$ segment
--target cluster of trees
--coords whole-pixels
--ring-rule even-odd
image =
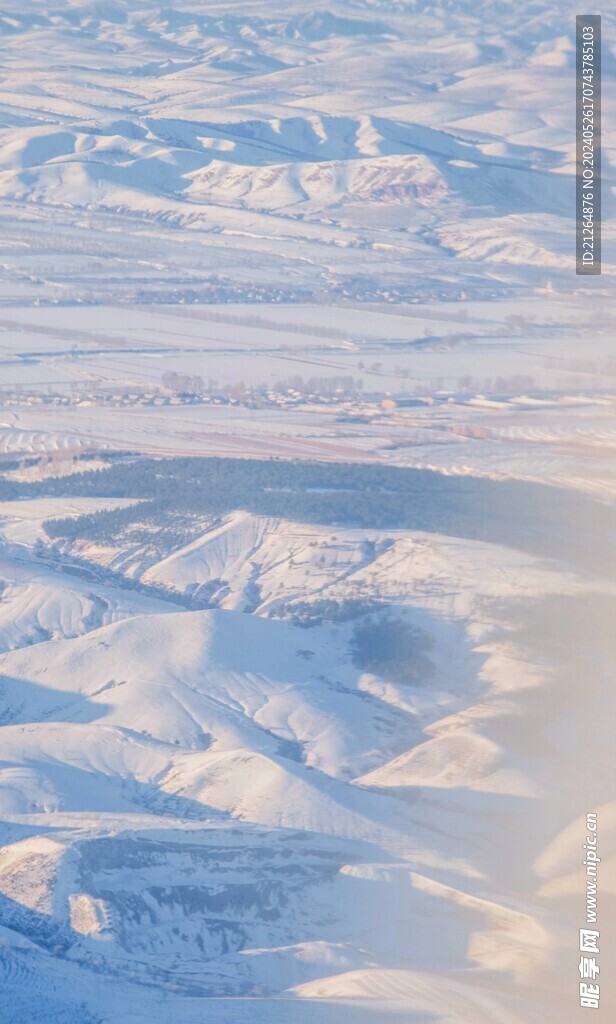
[[[211,518],[176,511],[155,501],[144,501],[130,506],[85,514],[79,517],[69,517],[45,521],[45,531],[51,540],[85,540],[105,546],[121,546],[136,545],[150,551],[158,557],[163,557],[194,540],[213,524]]]
[[[247,327],[265,328],[281,332],[306,335],[315,337],[331,339],[344,339],[348,338],[348,332],[342,329],[327,325],[310,324],[300,321],[283,321],[256,314],[222,314],[218,311],[214,314],[210,314],[206,311],[200,310],[199,318],[204,321],[219,323],[224,323]]]
[[[177,394],[195,395],[203,393],[204,389],[204,385],[203,378],[198,375],[192,375],[168,371],[163,374],[162,379],[163,386]]]
[[[363,380],[355,378],[351,375],[336,375],[329,377],[312,377],[305,379],[299,375],[293,375],[292,377],[276,382],[275,389],[279,391],[285,391],[292,388],[303,394],[331,395],[342,392],[349,396],[354,396],[363,390]]]
[[[243,509],[257,514],[326,525],[344,525],[386,529],[414,529],[499,543],[548,556],[592,558],[598,567],[606,565],[606,546],[613,547],[611,510],[582,495],[569,494],[557,488],[525,481],[484,479],[467,476],[448,476],[428,470],[370,464],[349,464],[296,461],[185,457],[167,459],[125,458],[102,470],[27,483],[0,479],[0,500],[54,496],[97,496],[140,499],[149,503],[147,509],[140,504],[113,514],[103,512],[46,524],[49,536],[87,537],[103,523],[108,530],[142,522],[146,513],[151,524],[166,525],[171,513],[216,516]],[[593,522],[593,533],[582,538],[579,522]]]
[[[487,395],[516,395],[536,391],[537,387],[535,380],[532,376],[524,374],[516,374],[506,377],[498,376],[494,378],[478,378],[467,375],[459,377],[457,381],[457,391],[475,394],[481,392]]]
[[[304,628],[309,628],[325,623],[336,623],[349,621],[365,615],[379,607],[376,602],[353,598],[341,600],[332,598],[309,601],[295,601],[291,603],[279,605],[276,610],[277,617],[288,617],[296,624]]]
[[[518,486],[463,477],[448,477],[429,471],[372,465],[295,462],[268,460],[178,458],[130,460],[98,472],[45,481],[45,493],[139,498],[141,503],[124,509],[46,523],[47,534],[54,537],[101,537],[101,526],[106,533],[144,522],[165,524],[170,513],[221,515],[237,509],[313,523],[430,530],[478,535],[487,531],[481,517],[487,509],[496,510],[494,498]]]
[[[384,615],[379,618],[361,622],[356,625],[353,632],[351,647],[354,664],[363,671],[369,672],[391,681],[404,684],[425,682],[434,675],[434,665],[427,655],[434,645],[432,638],[423,631],[402,618],[391,615]]]

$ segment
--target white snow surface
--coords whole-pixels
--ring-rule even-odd
[[[0,809],[3,846],[0,852],[1,968],[10,1005],[35,1016],[45,1000],[49,1020],[140,1020],[145,1005],[154,1020],[240,1020],[248,998],[258,1020],[317,1020],[304,1005],[314,1003],[334,1021],[421,1020],[427,1012],[440,1022],[539,1021],[557,995],[562,931],[572,920],[558,838],[584,809],[565,786],[568,744],[582,714],[590,722],[598,705],[566,698],[554,718],[554,687],[575,692],[558,652],[532,634],[532,618],[551,622],[550,603],[562,599],[575,608],[614,599],[609,587],[505,548],[429,534],[324,528],[237,513],[142,573],[180,595],[193,584],[222,574],[226,585],[217,608],[195,611],[61,572],[62,562],[40,561],[39,531],[3,541],[2,574],[8,580],[2,604]],[[283,615],[282,602],[349,598],[367,582],[372,595],[391,604],[432,638],[430,675],[407,683],[362,671],[351,656],[352,621],[301,627]],[[67,508],[39,500],[13,503],[27,523]],[[532,826],[532,842],[511,844],[521,803]],[[542,758],[537,739],[549,725],[553,757]],[[597,796],[608,800],[609,781],[595,765]],[[532,984],[536,995],[520,1012],[516,993]],[[106,549],[84,550],[92,566],[110,557]],[[516,723],[531,707],[534,725],[521,731]]]
[[[597,810],[604,853],[601,872],[602,956],[616,955],[606,922],[616,919],[614,872],[613,726],[614,590],[607,571],[599,578],[515,549],[425,532],[320,526],[237,510],[203,526],[199,536],[159,557],[143,544],[77,542],[49,548],[44,520],[121,507],[124,499],[66,497],[0,502],[0,1024],[546,1024],[563,1024],[575,1006],[586,812]],[[573,0],[505,3],[494,0],[333,0],[328,4],[295,0],[22,0],[0,12],[4,76],[0,88],[0,459],[9,483],[67,477],[80,453],[208,454],[387,463],[462,475],[539,481],[613,505],[616,371],[611,346],[615,257],[613,95],[604,87],[602,278],[573,277],[575,14]],[[358,664],[352,619],[301,627],[293,608],[360,599],[385,604],[430,640],[424,676],[400,679]],[[271,407],[153,404],[169,370],[201,376],[212,392],[239,384],[270,387],[290,378],[360,378],[366,402]],[[605,76],[613,75],[614,11],[602,3]],[[136,394],[133,405],[98,405],[90,392]],[[213,607],[188,611],[186,602],[203,586]],[[600,1014],[611,1021],[616,1007],[606,984]]]

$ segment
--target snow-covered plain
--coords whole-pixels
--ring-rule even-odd
[[[613,782],[614,572],[607,552],[601,574],[514,548],[432,532],[311,523],[234,508],[168,549],[130,536],[50,543],[44,521],[130,506],[132,499],[72,495],[70,470],[103,468],[114,453],[266,456],[435,468],[445,473],[539,481],[601,501],[601,514],[585,523],[595,557],[616,491],[612,322],[615,311],[613,94],[604,89],[604,277],[590,281],[573,275],[574,138],[572,134],[575,7],[572,2],[336,0],[326,5],[288,0],[104,0],[23,0],[0,14],[4,76],[0,85],[0,465],[7,488],[38,483],[40,494],[0,501],[0,1024],[556,1024],[575,1018],[585,813],[598,809],[603,855],[600,886],[603,958],[616,955]],[[107,388],[154,395],[168,371],[200,375],[212,391],[242,384],[260,388],[291,378],[361,378],[366,403],[271,408],[234,405],[98,406],[89,395]],[[358,662],[356,628],[384,610],[425,639],[425,653],[405,673]],[[605,76],[613,74],[615,15],[604,6]],[[614,997],[605,984],[600,1015],[612,1020]],[[358,619],[327,613],[366,601]],[[190,605],[205,591],[211,607]]]
[[[614,364],[610,349],[614,271],[613,132],[603,135],[603,279],[574,278],[572,223],[574,150],[570,103],[575,5],[456,1],[435,12],[429,4],[360,0],[330,5],[235,1],[232,5],[181,0],[165,5],[144,2],[48,4],[27,0],[0,19],[6,74],[0,93],[4,129],[0,146],[0,387],[78,396],[111,387],[153,391],[168,370],[200,375],[217,386],[267,385],[293,377],[352,376],[369,392],[460,391],[459,380],[471,379],[469,396],[508,389],[509,399],[546,391],[567,400],[614,392]],[[77,406],[0,405],[0,453],[74,450],[82,446],[365,459],[374,455],[404,464],[499,476],[502,472],[610,495],[616,487],[612,469],[593,449],[596,437],[613,436],[611,408],[552,408],[547,415],[528,404],[489,410],[479,405],[375,420],[364,430],[342,426],[327,408],[299,409],[283,419],[269,410],[185,409],[99,409],[86,401]],[[613,43],[613,13],[605,9],[602,27],[607,54]],[[609,126],[614,97],[605,88],[603,121]]]

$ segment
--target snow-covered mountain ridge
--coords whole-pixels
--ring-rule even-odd
[[[235,512],[197,539],[141,569],[144,578],[183,594],[213,575],[224,581],[211,610],[195,611],[59,571],[41,558],[42,522],[51,516],[88,511],[83,498],[21,501],[21,533],[3,505],[4,653],[0,655],[1,738],[0,799],[4,845],[0,857],[0,910],[5,931],[0,963],[14,1006],[25,982],[34,992],[24,1020],[36,1019],[38,999],[50,999],[49,1020],[89,1019],[101,999],[118,1020],[141,1021],[144,1001],[152,1015],[154,998],[171,1007],[172,1019],[197,1021],[205,998],[214,1013],[219,998],[249,997],[269,1022],[279,1000],[325,1001],[337,1020],[345,1020],[345,1001],[356,1001],[357,1019],[373,1021],[425,1005],[441,1020],[466,1022],[479,1004],[485,1020],[527,1021],[490,990],[493,969],[531,978],[531,963],[520,965],[520,949],[540,935],[548,980],[559,940],[541,903],[522,920],[510,909],[525,875],[508,860],[511,878],[501,874],[485,847],[492,830],[471,809],[500,806],[505,814],[551,790],[551,767],[541,769],[507,722],[513,704],[521,714],[531,690],[540,704],[550,687],[556,654],[546,651],[539,671],[522,602],[529,591],[538,610],[561,594],[575,607],[597,589],[574,574],[506,548],[430,534],[323,527]],[[393,616],[399,635],[411,627],[418,659],[397,662],[390,650],[362,667],[360,639],[373,621],[387,634],[385,616]],[[452,980],[430,996],[422,971],[479,970],[473,989]],[[76,1010],[69,992],[74,971],[85,1002]],[[93,566],[109,559],[104,548],[83,549]],[[515,958],[507,960],[506,934],[515,935]],[[121,1009],[108,997],[110,983],[118,986]],[[474,824],[465,838],[460,831],[463,821]]]
[[[600,887],[602,968],[616,953],[607,923],[616,919],[610,857],[616,838],[613,788],[614,540],[616,366],[609,340],[614,312],[614,135],[610,134],[616,18],[604,7],[603,277],[574,277],[575,15],[573,0],[330,0],[19,0],[0,15],[0,1024],[563,1024],[575,1003],[586,814],[597,811],[602,849]],[[602,1012],[614,1020],[613,995],[602,977]]]
[[[276,3],[203,4],[178,0],[174,4],[81,2],[57,6],[26,0],[17,12],[0,14],[0,29],[8,73],[0,93],[4,129],[0,149],[0,205],[38,247],[46,225],[64,223],[54,242],[73,268],[71,288],[84,300],[125,300],[136,288],[147,300],[165,291],[172,301],[193,301],[193,295],[252,295],[255,281],[278,301],[296,301],[324,288],[341,294],[383,298],[392,285],[407,290],[418,259],[423,261],[424,288],[452,297],[451,274],[456,274],[458,289],[474,290],[484,269],[504,291],[559,279],[571,262],[568,207],[572,200],[574,156],[569,113],[561,98],[571,76],[573,44],[562,7],[517,5],[515,13],[492,1],[455,3],[437,11],[418,4],[336,2],[332,8]],[[8,250],[8,280],[48,298],[63,298],[65,280],[42,260],[24,261],[19,245]],[[607,186],[604,197],[604,272],[611,266],[611,206]],[[604,139],[604,174],[612,175],[611,141]],[[118,276],[118,263],[131,253],[139,265]],[[263,274],[245,272],[260,252]],[[178,229],[191,229],[188,247],[179,246]],[[538,240],[536,219],[550,227]],[[85,266],[74,260],[76,251],[88,254]],[[284,254],[271,248],[272,237],[284,246]]]

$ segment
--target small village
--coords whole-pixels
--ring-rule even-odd
[[[392,409],[398,405],[419,404],[427,399],[405,393],[395,396],[387,390],[364,392],[360,383],[349,376],[308,381],[280,382],[272,386],[236,384],[222,387],[215,381],[206,382],[199,376],[195,376],[168,372],[163,374],[160,386],[147,386],[85,382],[72,385],[61,391],[28,388],[18,385],[0,389],[0,408],[44,406],[74,408],[105,407],[119,408],[181,406],[239,406],[255,409],[274,408],[288,410],[302,406],[338,406],[348,414],[363,413],[369,408]]]

